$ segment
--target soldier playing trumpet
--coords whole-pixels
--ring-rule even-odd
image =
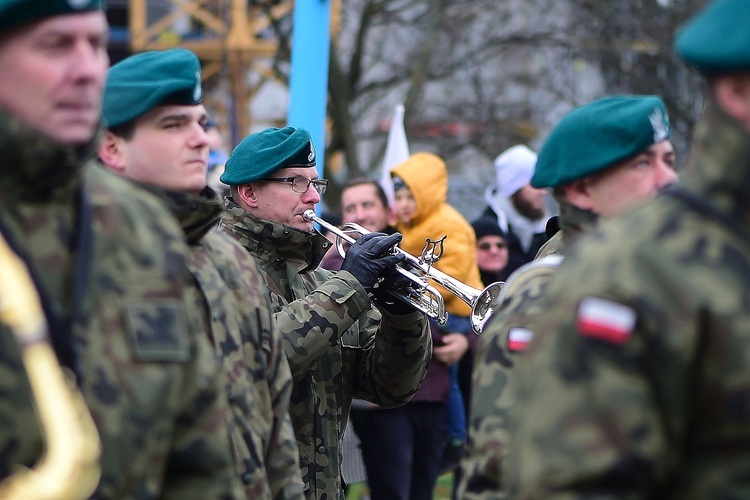
[[[315,149],[307,130],[287,127],[282,129],[271,128],[247,137],[232,152],[221,181],[231,186],[228,211],[219,226],[243,245],[257,261],[275,311],[276,320],[285,337],[284,344],[294,380],[290,411],[299,447],[302,472],[307,498],[344,498],[341,477],[341,442],[352,398],[357,397],[387,407],[403,404],[413,396],[425,375],[432,347],[425,316],[404,302],[393,299],[384,292],[398,278],[393,269],[405,256],[389,252],[402,237],[398,234],[369,233],[361,238],[350,248],[339,272],[333,273],[318,267],[331,243],[313,231],[313,223],[303,217],[303,212],[314,208],[327,187],[327,180],[317,178]]]

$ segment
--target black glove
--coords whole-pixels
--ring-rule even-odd
[[[412,287],[412,281],[398,272],[394,268],[386,273],[383,278],[373,290],[373,298],[380,306],[392,314],[397,315],[404,315],[412,313],[416,310],[413,306],[389,293],[389,290],[398,290],[403,292]]]
[[[395,266],[403,261],[405,257],[402,253],[392,254],[387,253],[402,240],[402,236],[399,232],[389,236],[383,233],[374,232],[363,235],[350,247],[343,261],[341,269],[350,272],[360,283],[366,291],[370,292],[380,277]]]

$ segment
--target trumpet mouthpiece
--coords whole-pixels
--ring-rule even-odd
[[[309,209],[305,211],[304,211],[302,215],[305,220],[311,222],[313,222],[316,215],[314,211],[314,210]]]

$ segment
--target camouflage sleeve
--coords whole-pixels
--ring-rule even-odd
[[[195,497],[225,499],[243,498],[244,494],[235,471],[231,453],[227,422],[230,412],[220,371],[220,366],[207,337],[204,333],[204,325],[198,313],[199,309],[189,306],[198,302],[197,290],[191,286],[184,290],[190,331],[192,357],[185,372],[177,408],[173,438],[173,445],[168,463],[169,470],[166,474],[166,482],[163,487],[162,498],[186,499]]]
[[[274,424],[266,460],[266,469],[274,499],[283,500],[299,499],[304,498],[303,490],[304,486],[300,474],[299,453],[294,431],[289,413],[289,403],[293,386],[293,381],[287,359],[283,349],[280,332],[274,325],[271,329],[272,334],[269,338],[269,358],[267,378],[268,378],[274,416]]]
[[[472,377],[472,399],[469,418],[469,436],[466,455],[461,464],[462,472],[458,497],[466,500],[504,498],[501,474],[502,457],[509,442],[507,413],[513,405],[513,393],[509,388],[532,334],[531,325],[535,317],[544,312],[540,305],[542,295],[556,267],[535,265],[527,265],[515,272],[503,290],[501,306],[491,317],[478,340]]]
[[[332,277],[321,284],[313,291],[304,297],[285,304],[275,315],[276,324],[284,335],[284,346],[292,373],[302,373],[312,368],[326,351],[371,307],[370,299],[361,284],[347,271],[339,271]]]
[[[640,252],[633,267],[616,256],[621,240],[609,247],[585,249],[573,262],[565,261],[552,280],[544,306],[547,311],[535,326],[535,338],[518,370],[515,390],[517,400],[508,417],[512,437],[503,471],[511,496],[523,498],[589,498],[593,496],[612,498],[653,498],[656,482],[665,480],[680,445],[669,432],[686,425],[686,384],[679,382],[690,380],[689,363],[684,362],[693,341],[689,325],[694,314],[689,303],[665,304],[665,298],[679,296],[680,266],[659,266],[659,259]]]
[[[414,395],[424,379],[432,354],[432,341],[426,316],[416,311],[406,315],[393,315],[384,310],[375,309],[368,311],[366,319],[360,320],[360,343],[364,357],[358,368],[354,397],[372,402],[384,407],[394,407],[408,402]]]

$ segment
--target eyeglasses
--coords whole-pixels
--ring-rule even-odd
[[[506,243],[500,242],[491,243],[489,242],[484,242],[477,245],[477,249],[484,251],[489,251],[493,246],[497,248],[495,249],[501,250],[507,247]]]
[[[292,184],[292,191],[299,193],[306,193],[308,190],[311,184],[318,194],[322,195],[326,192],[328,184],[328,179],[311,179],[301,176],[296,177],[272,178],[261,179],[258,181],[267,182],[275,182],[288,183]]]

